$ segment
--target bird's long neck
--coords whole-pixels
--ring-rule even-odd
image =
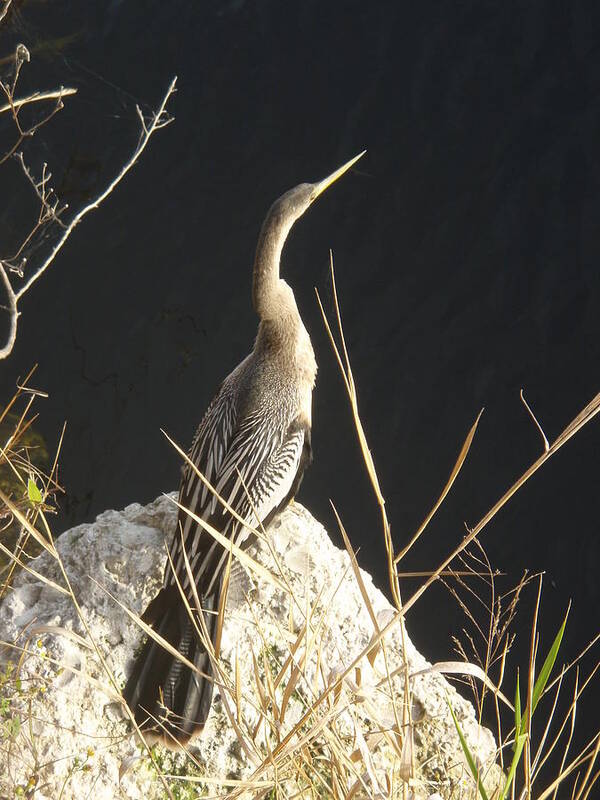
[[[261,320],[254,348],[255,354],[276,361],[283,370],[289,369],[307,381],[311,388],[316,374],[316,364],[310,339],[301,319],[292,289],[280,276],[279,268],[282,249],[294,219],[284,221],[276,214],[270,213],[264,223],[260,234],[255,257],[253,279],[253,301],[254,307]]]
[[[292,293],[283,282],[280,277],[280,260],[284,244],[294,221],[294,219],[282,220],[278,214],[270,212],[264,222],[260,233],[255,256],[253,276],[253,305],[261,320],[270,321],[283,320],[288,317],[300,319],[298,310]]]

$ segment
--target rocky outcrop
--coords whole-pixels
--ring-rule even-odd
[[[139,613],[159,587],[164,560],[164,539],[174,527],[176,508],[166,495],[144,507],[134,503],[121,512],[106,511],[93,524],[77,526],[60,537],[56,546],[81,613],[76,610],[72,597],[22,571],[0,609],[0,637],[17,648],[4,648],[1,684],[4,746],[0,749],[0,797],[13,796],[19,786],[37,798],[152,798],[165,796],[165,786],[157,772],[191,777],[194,782],[178,782],[176,797],[194,797],[210,787],[213,795],[236,788],[234,781],[254,775],[264,786],[275,778],[267,755],[280,745],[278,780],[291,779],[291,765],[301,737],[324,758],[328,747],[340,747],[348,753],[347,773],[363,794],[386,794],[386,774],[405,779],[412,761],[416,768],[411,784],[414,797],[449,796],[459,780],[468,788],[470,780],[448,706],[448,698],[489,783],[498,779],[493,736],[478,724],[472,707],[439,675],[432,673],[412,678],[411,737],[392,733],[398,722],[390,696],[401,713],[402,677],[384,678],[403,664],[399,625],[392,627],[383,644],[360,661],[287,743],[284,739],[314,702],[373,640],[374,621],[381,626],[392,620],[393,609],[366,573],[360,572],[372,610],[368,610],[348,554],[334,547],[323,527],[302,507],[295,503],[269,529],[268,542],[254,546],[248,553],[275,577],[271,581],[239,566],[234,567],[220,652],[225,688],[217,691],[207,726],[188,756],[155,749],[153,762],[135,740],[117,698],[141,638],[140,628],[119,604]],[[37,573],[65,587],[58,561],[46,552],[31,564]],[[406,658],[411,674],[429,666],[407,638]],[[309,617],[310,633],[301,633]],[[267,767],[255,772],[266,758]]]

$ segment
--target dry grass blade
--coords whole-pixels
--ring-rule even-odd
[[[379,627],[375,613],[372,604],[365,586],[355,554],[348,537],[347,533],[335,506],[332,501],[329,501],[334,512],[338,526],[343,538],[347,553],[348,553],[353,572],[363,600],[372,622],[375,633],[379,633]]]
[[[26,393],[30,395],[29,401],[26,408],[22,413],[20,419],[14,427],[13,432],[4,447],[8,448],[12,442],[20,433],[22,424],[34,398],[38,393],[27,385],[29,380],[38,367],[36,363],[31,369],[23,381],[17,385],[17,390],[9,402],[0,413],[0,424],[5,418],[16,403],[22,394]]]
[[[262,682],[260,675],[260,670],[253,650],[252,656],[255,684],[256,687],[261,709],[264,715],[266,715],[268,705],[267,698],[267,694]],[[258,726],[261,724],[262,720],[259,720],[253,736],[256,737],[258,730]]]
[[[570,708],[560,728],[558,733],[548,749],[544,758],[542,758],[539,764],[539,769],[541,769],[547,759],[553,751],[568,719],[571,721],[568,737],[564,748],[559,770],[559,774],[563,772],[567,760],[568,754],[572,741],[575,728],[575,724],[577,701],[579,695],[578,688],[578,673],[575,680],[574,698]],[[553,800],[556,798],[557,788],[553,796]]]
[[[311,725],[308,731],[302,735],[295,738],[299,733],[302,727],[299,722],[295,727],[286,737],[274,753],[279,758],[289,756],[295,752],[300,750],[306,745],[315,740],[322,730],[331,724],[340,713],[338,708],[326,713],[319,719]]]
[[[473,570],[459,570],[449,569],[438,573],[432,570],[410,571],[402,571],[397,573],[399,578],[405,578],[430,577],[435,574],[439,577],[448,577],[453,578],[462,577],[479,578],[486,577],[487,573],[481,572],[477,572]],[[504,576],[506,573],[499,571],[495,574]]]
[[[598,779],[600,775],[600,771],[599,770],[591,780],[591,777],[593,768],[600,753],[600,736],[598,734],[594,750],[590,759],[586,773],[583,780],[582,785],[575,799],[576,800],[584,800],[588,797],[593,785]],[[585,796],[582,794],[585,790]]]
[[[258,761],[255,753],[244,735],[238,719],[241,715],[241,704],[236,704],[236,715],[233,714],[227,696],[228,692],[235,700],[238,696],[235,688],[230,686],[226,675],[223,670],[209,634],[203,613],[194,613],[178,577],[170,553],[167,549],[168,560],[184,605],[189,618],[204,647],[209,655],[214,672],[212,676],[205,675],[195,667],[195,671],[219,686],[224,708],[241,746],[251,762],[256,765]],[[201,604],[185,545],[181,528],[179,533],[182,537],[182,552],[187,576],[192,592],[193,598],[197,609],[201,610]]]
[[[164,773],[165,778],[178,780],[186,783],[193,784],[197,783],[200,784],[215,785],[221,787],[240,787],[246,789],[259,789],[270,790],[273,786],[272,781],[260,781],[248,779],[220,778],[215,778],[208,775],[197,776],[189,775],[172,774]]]
[[[178,660],[193,671],[201,675],[204,675],[198,668],[177,650],[165,639],[153,630],[153,628],[143,621],[138,615],[133,612],[104,586],[91,576],[90,579],[116,603],[136,624],[145,633],[164,648],[168,652]]]
[[[273,719],[263,711],[260,718],[276,733],[278,744],[274,750],[269,749],[268,756],[254,774],[254,778],[265,770],[273,768],[282,781],[286,770],[292,769],[294,773],[301,774],[309,785],[313,785],[313,777],[322,790],[327,789],[319,770],[323,768],[324,759],[330,758],[346,764],[356,779],[360,781],[360,776],[347,757],[345,745],[341,742],[332,724],[318,725],[318,715],[308,721],[304,717],[296,723],[283,742],[279,740],[280,731],[277,722],[277,716],[282,723],[285,713],[283,703]],[[286,659],[286,665],[290,667],[294,675],[291,686],[287,685],[285,691],[293,691],[296,676],[305,680],[303,668],[309,654],[317,654],[317,666],[321,661],[321,649],[317,639],[329,611],[330,604],[345,579],[347,572],[350,568],[349,564],[334,591],[314,631],[309,637],[307,632],[318,601],[314,602],[313,607],[308,609],[305,623],[292,644],[290,656]],[[334,701],[324,713],[328,715],[326,722],[332,723],[342,710],[339,704],[343,695],[341,684],[334,694]],[[269,688],[264,688],[264,684],[259,677],[259,689],[266,698],[272,697],[276,686],[282,678],[286,669],[282,668],[274,681],[269,685],[269,672],[265,676]],[[291,657],[304,642],[307,642],[296,664]],[[303,767],[299,767],[298,758],[305,762]],[[258,734],[258,724],[252,734]],[[332,775],[333,785],[336,781],[336,775]],[[323,751],[323,747],[327,748],[328,755]],[[324,592],[322,586],[318,597]],[[297,796],[303,796],[301,791]],[[307,688],[311,688],[307,681]],[[321,734],[325,740],[320,739]]]
[[[55,634],[69,639],[85,649],[93,650],[93,647],[82,637],[73,631],[62,626],[52,625],[37,625],[31,628],[30,633],[32,637],[45,633]]]
[[[216,658],[219,658],[224,621],[224,617],[227,603],[230,581],[232,557],[232,552],[230,548],[225,568],[222,586],[220,591],[217,618],[214,649]],[[185,551],[185,546],[182,547]]]
[[[551,447],[557,449],[575,434],[597,414],[600,410],[600,393],[598,393],[577,416],[563,431],[557,438]]]
[[[164,430],[160,429],[167,440],[191,468],[197,476],[219,502],[223,508],[229,512],[234,518],[239,523],[248,529],[251,533],[264,540],[264,531],[260,528],[253,527],[248,521],[243,519],[233,507],[222,497],[198,468],[198,467],[191,459]]]
[[[234,683],[235,691],[234,696],[238,726],[241,722],[241,706],[242,698],[240,669],[238,648],[236,645],[235,656],[234,675],[235,685]]]
[[[342,358],[318,292],[316,289],[317,300],[326,329],[343,377],[350,403],[354,424],[366,469],[379,505],[388,561],[388,576],[393,597],[398,609],[402,606],[400,591],[394,565],[394,554],[389,523],[385,509],[385,501],[380,486],[371,452],[366,437],[359,414],[357,394],[344,337],[341,315],[337,294],[333,264],[333,255],[330,250],[330,272],[331,276],[334,302],[339,334],[344,354],[344,361]]]
[[[600,392],[565,429],[553,443],[547,452],[542,453],[511,486],[469,532],[460,544],[455,549],[439,566],[433,574],[403,605],[403,613],[407,612],[437,578],[442,571],[448,568],[452,561],[474,540],[511,498],[548,459],[553,455],[573,436],[594,418],[600,411]]]
[[[313,615],[324,589],[323,586],[320,592],[296,638],[289,648],[289,653],[281,669],[274,682],[274,687],[277,688],[283,679],[288,669],[292,670],[284,691],[280,711],[281,718],[283,721],[287,706],[300,678],[304,673],[304,668],[308,655],[312,650],[325,616],[324,614],[309,640],[308,633]],[[297,662],[295,658],[297,652],[303,643],[307,643]]]
[[[417,677],[431,673],[459,675],[468,675],[477,678],[512,711],[514,711],[514,706],[504,695],[500,690],[489,678],[483,669],[478,665],[468,662],[460,662],[446,661],[444,662],[437,662],[427,668],[415,672],[410,675],[411,680]]]
[[[274,727],[277,732],[278,728],[277,722],[278,724],[280,721],[280,713],[277,702],[273,681],[273,676],[271,670],[271,666],[267,655],[268,651],[266,642],[263,637],[263,649],[262,653],[266,688],[272,711],[272,716],[275,723]]]
[[[373,793],[369,792],[371,797],[380,795],[383,793],[376,776],[375,768],[373,762],[369,748],[359,725],[355,723],[354,730],[355,737],[367,775],[373,788]],[[409,762],[409,767],[412,763],[412,758]]]
[[[403,738],[401,755],[398,766],[398,771],[400,776],[404,782],[408,783],[414,775],[414,770],[413,766],[414,762],[414,732],[413,727],[411,724],[406,731]]]
[[[232,554],[236,556],[241,562],[259,576],[282,591],[286,591],[285,586],[268,570],[256,561],[242,549],[224,536],[207,522],[199,517],[176,500],[167,495],[165,495],[170,501],[187,514],[214,538],[226,550],[231,549]]]
[[[280,713],[282,722],[285,718],[285,713],[290,699],[297,686],[298,681],[302,674],[302,665],[295,665],[291,671],[291,674],[285,687],[281,703]]]
[[[405,654],[403,652],[403,666],[394,673],[390,671],[384,640],[382,638],[369,653],[367,657],[372,667],[379,649],[381,649],[384,657],[386,676],[381,683],[387,683],[392,704],[392,709],[397,730],[401,725],[397,707],[396,694],[393,688],[392,681],[395,673],[404,675],[402,726],[404,730],[410,729],[412,725],[410,694],[410,684],[406,677],[408,673],[408,666]],[[365,606],[368,611],[374,630],[375,638],[380,631],[379,624],[360,571],[357,560],[342,522],[333,503],[331,503],[338,525],[343,537],[345,546],[350,558],[350,562]],[[415,765],[411,763],[411,776],[414,775]],[[392,738],[391,744],[394,748],[397,744]],[[415,751],[411,750],[411,756]]]
[[[45,549],[56,561],[58,558],[58,554],[52,542],[48,542],[22,513],[13,501],[8,498],[0,489],[0,501],[6,506],[16,519],[27,531],[43,549]]]
[[[237,740],[242,750],[258,772],[261,763],[260,754],[254,744],[254,742],[249,741],[249,737],[245,735],[241,724],[238,722],[237,715],[241,713],[241,706],[236,707],[236,714],[233,713],[228,698],[227,692],[223,691],[221,694],[223,705],[231,725],[236,734]],[[236,696],[234,691],[229,692],[235,701]]]
[[[527,702],[526,712],[527,712],[526,724],[527,736],[524,749],[523,765],[525,776],[526,790],[531,797],[532,766],[531,761],[531,731],[532,719],[534,710],[533,705],[533,700],[535,684],[535,666],[537,654],[538,637],[537,634],[537,625],[541,600],[542,579],[542,575],[539,575],[538,588],[535,607],[532,620],[530,643],[530,659],[528,671]]]
[[[190,620],[210,656],[212,661],[216,662],[214,650],[211,638],[209,635],[204,616],[201,612],[202,608],[200,599],[185,544],[182,526],[178,522],[181,545],[181,552],[183,556],[186,575],[191,590],[193,602],[195,603],[196,613],[192,610],[188,597],[185,592],[180,578],[175,567],[170,550],[167,547],[167,556],[170,568],[179,592],[180,597]]]
[[[358,438],[364,462],[380,511],[387,561],[390,590],[397,609],[402,612],[399,616],[402,653],[406,676],[409,670],[406,654],[407,650],[407,640],[404,620],[403,605],[398,576],[396,571],[395,558],[390,526],[385,507],[385,502],[358,409],[358,399],[345,340],[340,307],[337,293],[332,251],[330,251],[330,271],[338,333],[344,356],[343,360],[317,290],[316,294],[319,308],[346,387],[353,417],[354,425]],[[410,710],[411,706],[409,681],[405,680],[402,710],[403,715],[402,724],[404,729],[410,722]],[[376,643],[381,642],[387,660],[382,633],[375,625]],[[394,714],[397,715],[396,705],[393,703]]]
[[[588,784],[584,795],[581,795],[581,800],[589,800],[591,791],[593,787],[598,781],[600,778],[600,769],[588,780]]]
[[[480,420],[483,413],[482,409],[470,429],[446,484],[443,489],[438,499],[416,532],[408,543],[394,558],[394,563],[396,566],[409,551],[420,537],[439,508],[445,499],[456,479],[466,459],[475,435]]]
[[[521,387],[520,394],[520,398],[524,405],[527,411],[539,432],[542,438],[545,452],[549,450],[550,445],[541,425],[540,424],[531,408],[527,402],[524,395],[524,391]]]
[[[600,753],[600,731],[590,741],[570,763],[536,798],[536,800],[547,800],[565,781],[571,774],[581,769],[587,763],[587,769],[578,791],[575,796],[575,800],[582,800],[582,798],[589,794],[590,785],[590,780],[594,766]],[[598,776],[594,776],[595,781]]]
[[[600,668],[600,663],[598,661],[584,682],[579,686],[579,669],[577,668],[576,677],[572,701],[563,718],[562,722],[557,731],[552,742],[545,751],[542,758],[537,759],[536,773],[539,773],[557,746],[560,739],[567,725],[570,721],[569,730],[569,734],[563,752],[559,774],[563,772],[567,757],[574,734],[577,704],[581,696],[593,678]],[[563,668],[560,677],[563,678],[567,671],[567,668]],[[554,797],[556,797],[558,789],[558,784],[555,790]],[[549,691],[551,687],[549,685],[546,690]],[[552,688],[557,682],[553,681]]]
[[[289,653],[282,666],[280,671],[275,680],[275,687],[277,688],[284,678],[287,671],[291,666],[293,664],[297,666],[295,659],[296,653],[298,649],[303,643],[307,636],[307,627],[310,623],[310,618],[300,629],[294,641],[289,648]],[[316,602],[311,612],[310,611],[311,617],[316,606]],[[322,594],[323,589],[322,589],[320,594]]]
[[[63,595],[70,596],[70,592],[66,589],[32,568],[19,559],[12,551],[0,542],[0,552],[4,553],[11,561],[33,576],[39,581],[49,586]]]

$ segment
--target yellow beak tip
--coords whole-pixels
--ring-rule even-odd
[[[315,198],[336,181],[356,163],[367,152],[366,149],[341,166],[330,175],[315,185]]]

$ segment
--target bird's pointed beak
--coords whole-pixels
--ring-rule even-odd
[[[314,185],[313,201],[321,194],[336,181],[356,163],[366,152],[365,150],[347,162],[327,177]]]

